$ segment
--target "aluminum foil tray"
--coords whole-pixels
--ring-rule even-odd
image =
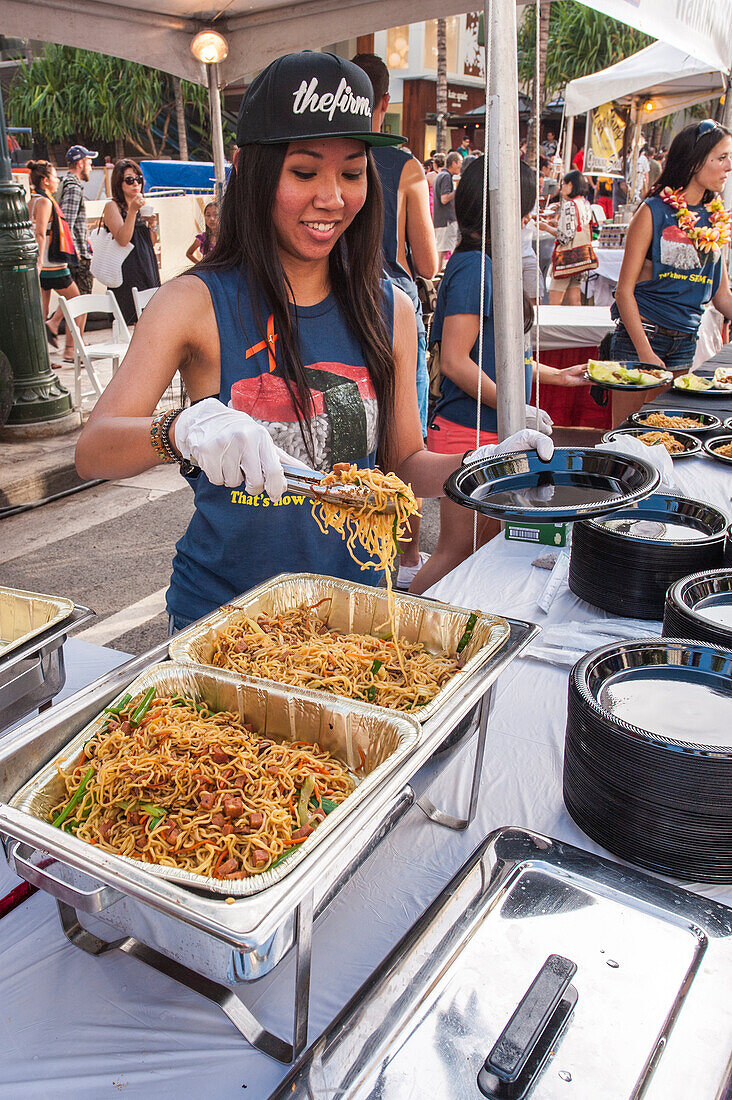
[[[157,877],[213,893],[241,897],[262,892],[290,874],[301,863],[316,856],[319,845],[333,832],[372,802],[382,780],[408,755],[418,739],[418,728],[414,719],[350,700],[346,703],[335,696],[249,682],[229,672],[163,663],[143,672],[126,688],[133,696],[153,686],[160,692],[183,695],[206,703],[214,710],[230,710],[254,725],[261,734],[277,741],[305,740],[318,743],[354,770],[361,764],[359,748],[366,758],[365,775],[351,795],[279,866],[250,879],[221,880],[174,868],[157,866],[99,850],[74,837],[69,838],[76,844],[115,863],[131,864]],[[59,770],[74,764],[84,743],[100,730],[107,718],[103,713],[86,725],[16,793],[9,805],[48,823],[50,810],[60,800],[63,788]]]
[[[172,660],[184,664],[209,667],[215,634],[227,623],[245,613],[252,618],[261,613],[276,614],[330,597],[330,603],[323,605],[318,612],[330,628],[343,632],[371,634],[387,619],[387,597],[384,589],[313,574],[282,574],[236,599],[179,634],[171,641],[169,650]],[[397,592],[394,597],[400,636],[410,641],[422,642],[429,651],[454,653],[471,614],[470,610]],[[509,638],[510,628],[505,618],[479,612],[471,639],[464,651],[465,663],[430,702],[418,710],[419,724],[424,724],[435,715],[455,692],[478,672]],[[269,684],[275,681],[251,678],[255,682]],[[336,698],[331,693],[318,690],[316,694]]]
[[[0,586],[0,667],[4,657],[35,637],[47,631],[71,616],[74,610],[74,603],[69,599],[36,593]]]

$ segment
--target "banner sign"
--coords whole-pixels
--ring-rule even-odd
[[[599,106],[588,112],[583,170],[584,175],[614,177],[623,177],[622,158],[623,140],[628,117],[628,111],[611,102]]]

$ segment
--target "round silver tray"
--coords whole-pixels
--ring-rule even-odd
[[[529,522],[568,522],[600,516],[630,506],[652,493],[659,483],[660,475],[651,464],[634,456],[571,447],[557,448],[548,463],[541,460],[535,451],[513,453],[484,459],[460,467],[445,483],[445,493],[454,502],[496,519]]]
[[[646,408],[632,414],[629,419],[632,423],[647,430],[658,430],[681,431],[688,434],[700,434],[718,430],[722,427],[722,423],[718,417],[710,413],[691,411],[680,409],[666,409]],[[647,423],[648,417],[654,413],[658,413],[671,417],[690,417],[698,421],[698,426],[679,429],[669,429],[659,428]]]
[[[718,435],[704,441],[703,447],[706,454],[711,458],[723,464],[732,465],[732,457],[730,457],[719,454],[715,447],[732,443],[732,432]]]
[[[691,434],[675,429],[661,429],[650,427],[644,427],[621,428],[610,430],[603,435],[603,442],[609,442],[620,440],[625,436],[639,438],[652,432],[665,432],[683,444],[685,448],[683,452],[673,453],[669,452],[670,456],[674,461],[694,456],[701,451],[701,441]]]
[[[641,391],[655,389],[671,383],[673,376],[672,371],[665,371],[667,376],[652,383],[640,384],[602,382],[591,376],[589,372],[585,372],[585,380],[600,388],[627,391]],[[649,370],[659,369],[653,364],[623,361],[617,361],[619,366],[630,369]]]

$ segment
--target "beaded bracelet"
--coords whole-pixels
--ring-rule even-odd
[[[164,446],[162,439],[162,430],[164,423],[169,415],[169,410],[166,410],[153,417],[150,427],[150,434],[151,444],[156,454],[162,463],[171,463],[178,460],[176,455],[172,452],[172,448],[168,449]],[[176,414],[180,410],[175,410]]]

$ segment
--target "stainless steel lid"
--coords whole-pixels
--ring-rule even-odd
[[[729,1053],[732,1030],[732,909],[564,844],[518,829],[503,829],[488,838],[272,1096],[271,1100],[327,1097],[331,1100],[409,1100],[426,1097],[477,1100],[486,1095],[516,1100],[528,1092],[538,1100],[613,1100],[641,1096],[658,1100],[728,1096],[732,1081]],[[525,1043],[540,1035],[530,1052]]]

